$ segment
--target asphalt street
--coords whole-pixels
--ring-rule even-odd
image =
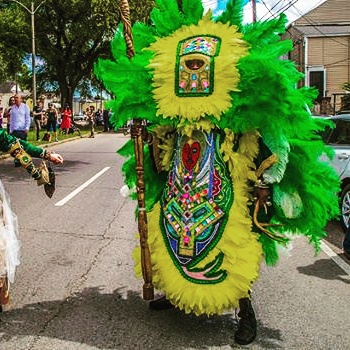
[[[0,316],[0,350],[48,350],[171,349],[240,349],[233,341],[236,324],[235,309],[214,317],[187,315],[178,310],[150,311],[142,297],[142,281],[134,276],[133,269],[132,251],[137,241],[136,235],[137,227],[134,214],[134,203],[120,195],[119,191],[123,184],[121,173],[122,158],[115,151],[126,142],[127,136],[116,133],[101,133],[93,139],[84,138],[61,144],[53,144],[52,148],[61,153],[66,160],[63,166],[55,166],[57,189],[52,199],[46,197],[42,188],[37,186],[22,169],[14,168],[12,159],[1,159],[1,179],[11,198],[12,208],[18,217],[21,245],[21,263],[17,270],[15,283],[11,287],[12,302]],[[350,316],[348,302],[350,298],[348,263],[343,260],[340,248],[342,234],[338,223],[329,223],[329,238],[324,243],[325,250],[316,255],[314,250],[303,238],[296,238],[289,250],[282,251],[279,263],[272,268],[262,264],[260,276],[253,289],[253,304],[258,318],[258,335],[255,342],[243,349],[348,349]],[[339,260],[343,262],[343,268],[338,265]]]

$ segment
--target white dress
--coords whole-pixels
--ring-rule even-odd
[[[2,182],[0,180],[0,281],[7,277],[7,278],[10,283],[14,283],[15,271],[20,262],[19,256],[20,250],[20,244],[18,238],[18,230],[17,217],[13,211],[11,210],[9,197],[8,196],[4,189]]]

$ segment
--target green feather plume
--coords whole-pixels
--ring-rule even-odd
[[[157,31],[157,35],[160,37],[164,37],[169,35],[180,27],[184,23],[184,19],[182,15],[179,11],[178,5],[176,0],[156,0],[156,7],[152,11],[150,17]]]
[[[225,23],[229,23],[232,25],[236,25],[241,31],[243,19],[243,0],[229,0],[227,3],[226,8],[223,12],[216,20],[218,22]]]
[[[187,25],[193,24],[197,24],[200,19],[202,18],[204,9],[201,0],[183,0],[182,3],[182,10],[184,17],[184,24]]]

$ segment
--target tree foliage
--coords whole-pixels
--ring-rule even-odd
[[[120,17],[119,1],[113,0],[45,0],[42,4],[40,0],[34,0],[34,6],[36,10],[34,17],[35,21],[35,35],[36,53],[40,58],[40,69],[36,70],[37,76],[38,91],[47,90],[49,86],[53,89],[58,89],[61,95],[61,103],[72,103],[74,90],[86,79],[92,80],[93,66],[98,57],[110,57],[110,42],[118,28]],[[31,13],[11,0],[0,0],[0,24],[2,29],[0,36],[0,48],[2,53],[0,57],[0,75],[2,70],[8,71],[13,75],[20,71],[22,62],[26,54],[31,53]],[[138,20],[147,21],[153,4],[153,0],[129,0],[132,21]],[[31,6],[31,0],[18,0],[30,10]]]
[[[0,1],[0,59],[0,81],[12,80],[16,80],[17,76],[25,75],[28,70],[23,71],[23,59],[28,51],[30,53],[30,33],[27,26],[25,13],[18,8],[18,6],[9,6]]]

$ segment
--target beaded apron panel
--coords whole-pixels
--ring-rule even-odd
[[[176,151],[174,156],[172,169],[169,174],[168,183],[163,194],[161,202],[163,213],[161,220],[162,230],[167,246],[175,264],[186,279],[200,283],[216,283],[226,278],[226,272],[219,269],[224,255],[220,252],[213,261],[200,269],[196,265],[206,257],[220,239],[226,223],[227,215],[233,200],[233,192],[230,179],[227,173],[226,167],[219,151],[219,139],[212,133],[207,134],[199,131],[194,131],[191,138],[185,135],[178,137]]]

